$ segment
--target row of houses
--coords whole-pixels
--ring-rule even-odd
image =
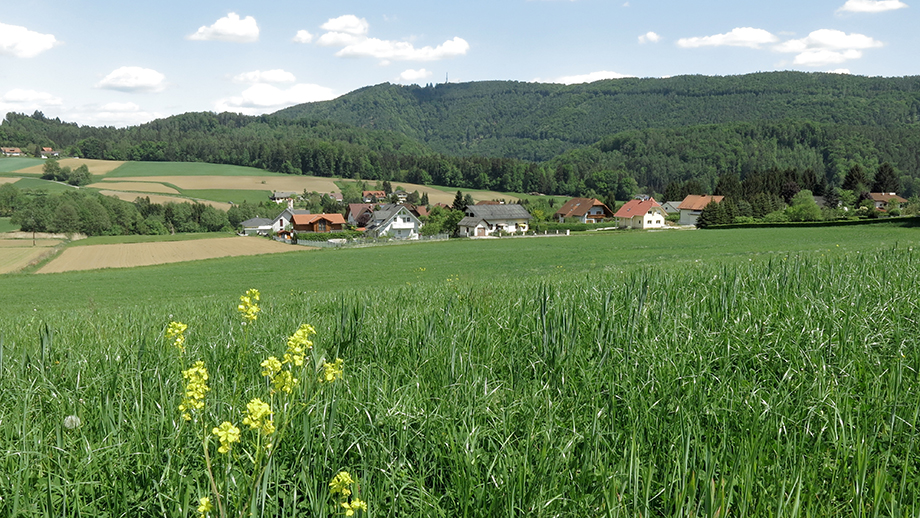
[[[10,157],[18,157],[24,155],[21,148],[15,147],[0,147],[0,154]],[[41,147],[41,158],[45,159],[51,157],[58,157],[61,153],[50,147]]]

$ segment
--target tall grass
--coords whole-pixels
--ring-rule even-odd
[[[327,487],[331,477],[344,468],[359,477],[370,516],[885,516],[920,515],[920,486],[917,424],[920,405],[917,286],[920,276],[916,251],[895,249],[824,257],[816,253],[777,257],[747,263],[683,264],[681,269],[635,266],[621,272],[597,271],[478,281],[449,278],[427,284],[304,295],[300,285],[290,296],[263,297],[263,314],[250,331],[252,354],[238,362],[242,333],[235,314],[235,301],[174,301],[156,307],[83,314],[51,312],[2,321],[0,357],[0,515],[9,516],[190,516],[207,487],[200,451],[191,447],[177,410],[183,388],[180,363],[160,338],[170,319],[189,323],[186,359],[204,359],[212,374],[207,418],[215,424],[240,414],[249,394],[260,390],[259,359],[278,350],[301,322],[317,327],[315,355],[346,359],[345,378],[310,402],[267,470],[253,507],[258,516],[330,515],[335,509]],[[72,430],[62,425],[66,415],[79,415],[84,425]]]

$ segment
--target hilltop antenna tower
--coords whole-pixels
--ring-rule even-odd
[[[445,78],[445,84],[449,83],[449,73],[446,73]]]

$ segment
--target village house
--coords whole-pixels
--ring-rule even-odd
[[[504,205],[472,205],[467,207],[465,212],[466,216],[458,223],[458,234],[467,237],[484,237],[503,232],[508,233],[522,233],[527,231],[529,227],[529,221],[533,218],[523,206],[516,204],[506,204]]]
[[[16,147],[0,147],[0,153],[6,156],[21,156],[22,154],[21,149]]]
[[[60,153],[57,151],[53,150],[53,148],[49,147],[42,147],[41,154],[41,158],[46,159],[49,157],[58,157]]]
[[[419,239],[419,231],[423,225],[419,218],[415,215],[405,206],[393,204],[382,205],[379,210],[373,212],[372,219],[366,230],[366,234],[376,237],[391,237],[397,239]]]
[[[298,197],[298,193],[294,192],[273,192],[270,196],[271,200],[279,204],[287,203],[290,208],[293,205],[293,201]]]
[[[362,196],[364,203],[375,203],[379,201],[384,201],[387,197],[386,193],[381,190],[367,190],[362,192]]]
[[[900,208],[901,205],[909,201],[893,192],[886,192],[884,193],[869,193],[870,197],[873,201],[877,210],[886,210],[891,207],[888,206],[892,199],[897,206],[894,208]]]
[[[242,234],[247,236],[256,235],[267,235],[272,232],[272,220],[265,218],[255,217],[257,218],[251,218],[241,223],[242,230]]]
[[[293,215],[306,215],[310,214],[310,210],[287,208],[272,220],[271,229],[273,232],[278,233],[286,229],[290,229],[293,223]]]
[[[292,219],[292,231],[297,232],[319,233],[338,232],[344,230],[345,220],[341,214],[335,213],[331,214],[295,214]]]
[[[663,228],[665,225],[667,214],[661,205],[656,202],[653,197],[646,200],[641,200],[637,199],[631,200],[621,207],[615,215],[618,227],[637,229]]]
[[[703,209],[711,202],[719,203],[723,200],[724,196],[688,195],[681,203],[678,207],[680,211],[680,216],[679,225],[695,225]]]
[[[593,198],[572,198],[567,202],[552,216],[561,223],[568,218],[575,218],[582,223],[592,223],[601,222],[614,217],[614,212],[601,201]]]
[[[375,205],[371,203],[352,203],[348,205],[347,223],[355,227],[366,227],[373,217],[374,207]]]

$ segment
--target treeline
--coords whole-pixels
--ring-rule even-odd
[[[682,76],[667,78],[628,78],[573,85],[529,83],[506,81],[429,85],[425,87],[382,84],[357,90],[334,100],[300,105],[279,111],[278,115],[294,119],[305,117],[334,120],[361,127],[395,131],[430,145],[434,151],[457,156],[499,156],[535,161],[547,161],[562,152],[595,143],[606,136],[630,130],[677,127],[750,121],[808,120],[816,123],[855,126],[879,126],[916,125],[920,119],[920,77],[874,78],[837,74],[790,72],[773,72],[724,77]]]
[[[231,231],[241,222],[261,212],[269,213],[262,207],[251,205],[235,206],[226,212],[201,203],[151,203],[149,198],[137,198],[134,203],[82,189],[76,189],[55,195],[40,191],[22,191],[11,184],[0,185],[0,216],[11,216],[11,222],[27,232],[80,233],[92,236],[105,235],[150,235],[193,232],[206,232]]]

